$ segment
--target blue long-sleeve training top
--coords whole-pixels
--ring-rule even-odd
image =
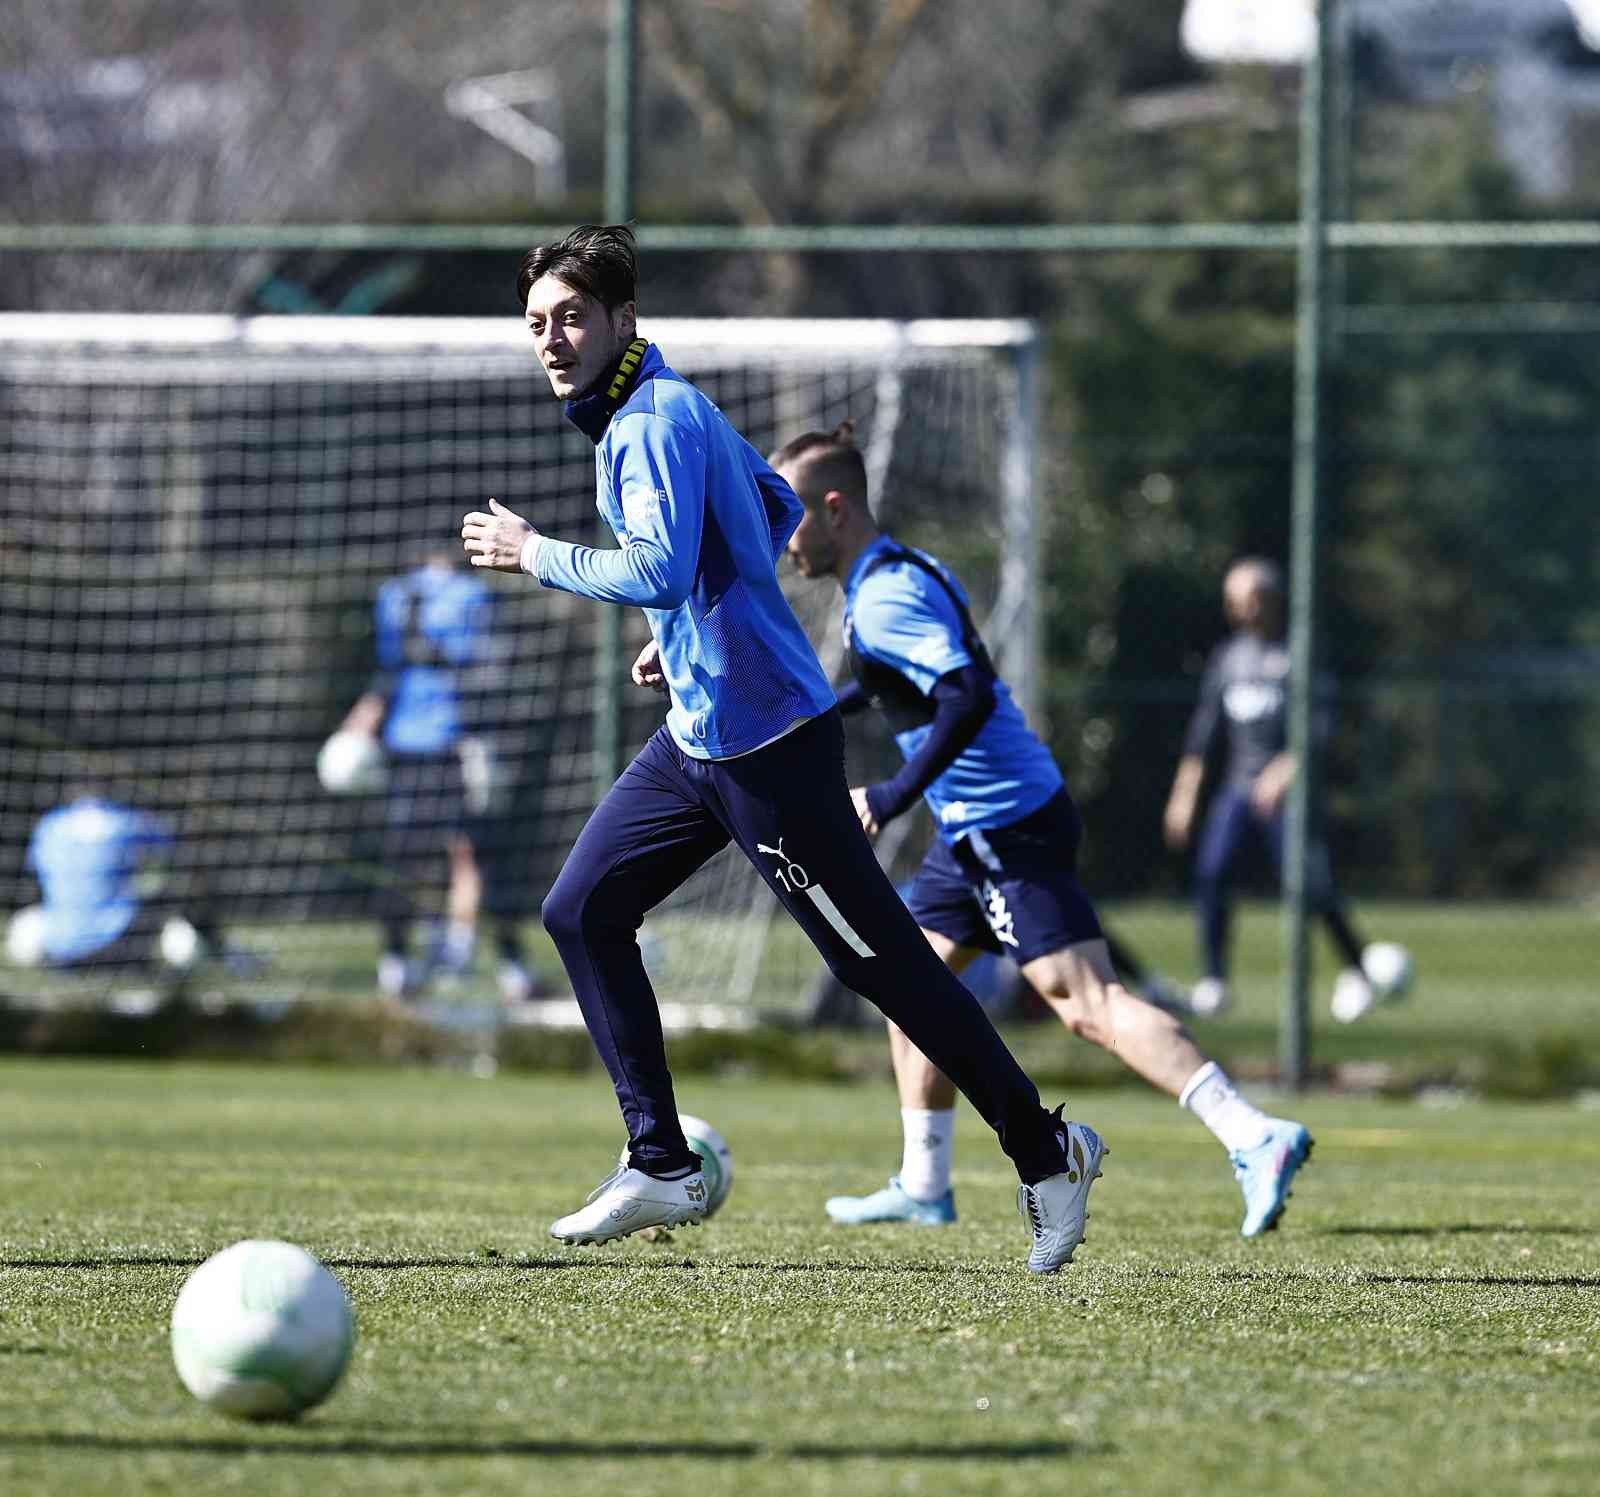
[[[653,344],[643,352],[632,389],[611,414],[584,401],[569,403],[568,412],[596,443],[597,508],[620,542],[620,551],[587,547],[546,537],[537,551],[538,582],[602,601],[641,606],[657,642],[670,700],[668,728],[685,754],[704,759],[728,758],[753,750],[834,705],[834,693],[776,578],[775,563],[804,513],[793,491],[731,426],[715,403],[668,367]]]

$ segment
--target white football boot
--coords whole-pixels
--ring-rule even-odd
[[[1077,1246],[1085,1239],[1087,1193],[1094,1180],[1101,1176],[1100,1162],[1109,1152],[1100,1136],[1089,1126],[1062,1120],[1062,1133],[1068,1168],[1033,1185],[1019,1186],[1018,1210],[1030,1225],[1034,1241],[1026,1264],[1030,1273],[1049,1274],[1070,1261]]]
[[[519,961],[508,959],[502,961],[497,971],[498,992],[503,1003],[515,1007],[530,1001],[534,995],[535,982],[530,971]]]
[[[1335,981],[1330,1004],[1331,1016],[1340,1023],[1353,1023],[1367,1013],[1378,1002],[1378,994],[1360,969],[1352,967],[1341,971]]]
[[[703,1173],[698,1170],[678,1180],[658,1179],[623,1163],[591,1193],[585,1207],[550,1224],[550,1236],[569,1245],[607,1242],[655,1226],[667,1228],[700,1224],[707,1212],[708,1196]]]

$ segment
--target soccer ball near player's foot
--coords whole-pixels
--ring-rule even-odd
[[[1404,946],[1393,942],[1376,942],[1366,946],[1361,953],[1362,972],[1380,1001],[1392,1001],[1404,997],[1410,989],[1414,978],[1412,957]]]
[[[716,1213],[730,1192],[734,1173],[732,1155],[726,1142],[718,1131],[702,1119],[691,1116],[680,1116],[680,1123],[690,1146],[701,1159],[708,1196],[707,1219]]]
[[[171,1334],[174,1360],[181,1380],[197,1399],[220,1412],[251,1419],[290,1419],[324,1399],[333,1390],[349,1359],[355,1333],[352,1312],[343,1288],[328,1270],[304,1249],[280,1241],[248,1240],[233,1244],[197,1267],[184,1284],[173,1310]]]
[[[690,1115],[680,1115],[679,1121],[689,1145],[701,1160],[708,1201],[704,1216],[707,1220],[716,1213],[730,1192],[734,1171],[731,1151],[720,1133],[703,1119]],[[627,1165],[629,1151],[625,1146],[619,1158],[619,1165]]]

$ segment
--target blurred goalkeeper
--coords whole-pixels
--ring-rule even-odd
[[[241,976],[259,968],[259,958],[223,944],[220,928],[206,901],[174,865],[177,841],[170,829],[156,817],[111,798],[100,787],[84,784],[38,821],[29,843],[26,862],[41,890],[42,902],[15,913],[7,927],[7,955],[15,965],[133,976],[154,981],[171,996],[180,991],[185,977],[202,959],[215,958]]]
[[[1119,977],[1096,913],[1076,878],[1079,815],[1050,752],[1030,730],[991,661],[960,586],[937,560],[880,532],[869,507],[865,464],[847,423],[830,433],[810,432],[791,441],[771,459],[804,505],[804,516],[788,542],[788,553],[803,576],[837,578],[844,592],[844,635],[855,680],[838,698],[846,715],[874,706],[886,715],[906,762],[892,779],[851,792],[863,829],[874,838],[887,823],[925,799],[939,834],[918,872],[907,902],[928,943],[951,971],[960,973],[983,952],[1007,955],[1069,1030],[1114,1054],[1138,1075],[1179,1100],[1226,1147],[1245,1200],[1242,1234],[1250,1238],[1275,1226],[1312,1140],[1299,1123],[1267,1116],[1238,1093],[1223,1070],[1202,1053],[1176,1016],[1128,990]],[[827,1201],[828,1216],[844,1224],[899,1221],[936,1227],[956,1220],[950,1179],[955,1087],[900,1027],[888,1030],[905,1135],[901,1168],[881,1191]]]
[[[480,908],[494,918],[499,992],[506,1002],[524,1002],[535,990],[514,915],[503,905],[508,881],[499,876],[500,846],[497,823],[506,799],[506,784],[490,738],[473,721],[489,700],[491,594],[481,579],[457,569],[450,552],[437,552],[410,571],[381,585],[374,608],[378,673],[338,731],[381,740],[387,764],[385,820],[378,905],[382,934],[377,986],[388,999],[413,998],[435,975],[460,976],[473,965]],[[444,915],[420,955],[410,951],[416,909],[410,894],[413,870],[443,853],[449,866]]]

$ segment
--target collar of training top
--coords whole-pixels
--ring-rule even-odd
[[[564,414],[569,421],[598,445],[613,415],[631,394],[638,382],[642,365],[650,346],[646,340],[637,338],[629,343],[615,363],[599,377],[586,393],[564,403]]]

